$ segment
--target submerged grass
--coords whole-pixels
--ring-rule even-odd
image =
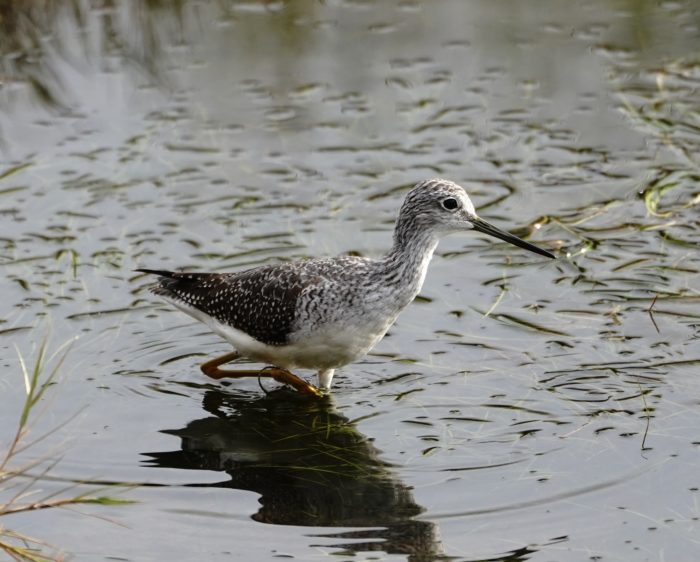
[[[94,490],[65,497],[58,497],[70,491],[74,485],[28,502],[28,498],[37,494],[36,486],[51,471],[58,461],[43,457],[13,467],[19,455],[55,433],[60,427],[56,427],[36,438],[28,439],[32,426],[41,416],[47,405],[43,399],[48,389],[56,383],[56,378],[69,350],[66,344],[47,359],[47,340],[40,347],[33,367],[30,371],[18,350],[19,360],[24,380],[25,396],[15,432],[6,448],[0,451],[0,517],[31,511],[84,504],[123,504],[132,502],[108,496],[94,496]],[[21,562],[51,562],[61,561],[66,558],[54,547],[38,539],[13,530],[0,523],[0,552],[4,552],[10,559]],[[43,409],[37,410],[42,402]]]

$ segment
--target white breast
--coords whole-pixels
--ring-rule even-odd
[[[348,323],[340,322],[326,326],[321,330],[296,332],[292,337],[289,345],[271,345],[258,341],[239,329],[224,324],[195,308],[171,298],[164,298],[177,308],[205,324],[214,332],[228,342],[244,357],[287,369],[296,367],[320,370],[338,368],[362,357],[380,341],[394,321],[396,316],[387,319],[385,314],[376,317],[368,316],[363,324]]]

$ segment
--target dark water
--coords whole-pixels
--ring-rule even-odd
[[[17,418],[23,387],[16,349],[29,361],[47,333],[52,350],[75,338],[37,432],[77,417],[26,455],[62,457],[40,487],[50,493],[73,483],[131,483],[129,506],[87,506],[79,512],[50,510],[4,519],[3,524],[61,546],[77,560],[460,560],[696,560],[700,555],[700,253],[700,97],[700,15],[693,1],[479,2],[466,2],[30,2],[1,3],[0,152],[0,349],[3,443]],[[420,297],[369,357],[338,372],[331,398],[311,402],[266,382],[267,396],[254,379],[211,384],[199,373],[199,362],[229,349],[215,335],[147,295],[148,279],[131,271],[140,266],[232,271],[263,263],[350,252],[375,256],[387,249],[397,208],[411,184],[438,175],[464,184],[486,219],[559,253],[556,263],[479,236],[454,236],[440,244]]]

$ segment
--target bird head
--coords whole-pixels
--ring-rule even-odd
[[[401,229],[405,230],[416,229],[438,237],[457,232],[472,230],[492,236],[517,246],[550,258],[555,258],[553,254],[500,229],[479,217],[472,202],[464,189],[456,183],[441,179],[432,179],[418,183],[407,195],[401,208],[397,230]]]

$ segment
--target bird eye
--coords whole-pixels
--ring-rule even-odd
[[[442,201],[442,205],[445,209],[449,210],[453,210],[457,209],[459,205],[457,200],[453,198],[448,198]]]

